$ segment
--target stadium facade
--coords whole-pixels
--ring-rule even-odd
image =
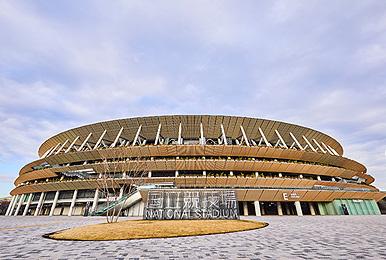
[[[375,179],[367,173],[364,165],[353,160],[343,157],[343,149],[339,142],[325,134],[309,128],[287,123],[270,120],[243,117],[200,115],[177,115],[130,118],[96,123],[72,129],[58,134],[48,139],[40,146],[38,153],[40,158],[24,166],[15,181],[15,188],[11,191],[12,199],[5,215],[69,215],[87,215],[105,212],[106,198],[100,192],[102,174],[106,174],[106,169],[114,169],[113,175],[116,194],[117,203],[125,203],[123,214],[133,216],[142,216],[146,199],[146,189],[134,193],[124,194],[124,186],[134,183],[159,189],[170,188],[181,190],[232,190],[236,192],[240,215],[341,215],[380,214],[377,202],[386,195],[371,184]]]

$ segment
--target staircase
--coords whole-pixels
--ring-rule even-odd
[[[91,216],[100,216],[108,212],[109,211],[114,211],[114,208],[116,213],[118,213],[120,209],[124,210],[130,207],[142,199],[140,192],[137,190],[135,190],[130,193],[123,196],[117,200],[115,201],[107,202],[101,205],[94,211],[89,214]]]

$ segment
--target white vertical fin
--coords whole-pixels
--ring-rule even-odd
[[[45,157],[47,157],[51,155],[55,154],[56,149],[62,144],[60,143],[58,143],[54,148],[55,149],[51,149],[53,150]]]
[[[132,146],[135,146],[138,140],[142,126],[143,125],[140,125],[136,133],[134,140],[132,144]]]
[[[275,132],[283,146],[287,149],[288,149],[288,147],[284,140],[278,131],[279,130],[275,130]]]
[[[242,125],[240,125],[240,128],[246,144],[248,145],[246,146],[250,146],[247,136],[244,129]]]
[[[181,145],[182,143],[182,124],[181,121],[179,125],[178,136],[178,144]]]
[[[327,153],[326,152],[318,142],[314,139],[313,140],[313,141],[323,153]]]
[[[338,152],[337,154],[337,151],[333,148],[331,146],[327,145],[330,149],[336,156],[340,156]]]
[[[224,144],[224,145],[228,145],[227,142],[226,136],[223,124],[220,125],[221,128],[222,136]]]
[[[155,140],[155,145],[157,145],[159,141],[161,129],[161,122],[158,127],[158,128]]]
[[[272,146],[268,141],[262,129],[259,127],[258,129],[262,137],[262,138],[267,146],[272,147]]]
[[[313,152],[317,152],[317,151],[311,144],[307,138],[303,135],[304,136],[302,136],[305,141],[310,148],[311,148]]]
[[[90,132],[89,134],[78,149],[78,151],[81,151],[86,144],[90,137],[91,137],[92,133]]]
[[[200,126],[200,143],[201,145],[205,145],[205,140],[204,138],[203,125],[201,121]]]
[[[68,153],[74,145],[79,138],[79,136],[77,136],[66,150],[65,153]]]
[[[330,150],[324,142],[321,142],[321,143],[323,146],[327,151],[329,153],[332,155],[333,155],[335,154],[331,151]]]
[[[41,158],[44,158],[48,156],[48,153],[49,155],[54,148],[55,147],[57,146],[54,146],[52,147],[45,152],[42,156]]]
[[[119,139],[119,137],[120,137],[122,133],[124,128],[122,126],[118,133],[114,141],[111,145],[110,147],[115,147]]]
[[[104,130],[104,131],[99,138],[93,149],[93,150],[97,149],[103,138],[107,131],[108,130]]]
[[[55,152],[55,155],[61,152],[64,147],[68,142],[68,139],[67,139],[58,150],[58,151]]]
[[[291,131],[290,133],[289,133],[292,138],[298,147],[299,148],[302,150],[304,150],[304,149],[293,134],[292,133]]]

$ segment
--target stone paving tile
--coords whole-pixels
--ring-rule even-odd
[[[0,259],[386,259],[386,216],[350,216],[260,217],[247,217],[270,223],[268,227],[257,230],[225,234],[191,237],[122,241],[57,241],[43,238],[42,234],[81,225],[104,222],[105,218],[95,217],[91,218],[75,217],[2,217],[0,219]]]

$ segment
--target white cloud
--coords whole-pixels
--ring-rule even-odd
[[[291,19],[297,19],[300,11],[304,10],[305,6],[309,8],[312,4],[313,5],[312,1],[298,1],[300,0],[288,2],[290,1],[277,0],[279,1],[274,1],[273,4],[270,14],[270,18],[274,21],[280,23],[288,22]]]
[[[384,153],[386,110],[386,47],[386,38],[383,34],[385,4],[366,1],[353,4],[350,0],[326,5],[324,1],[311,1],[242,2],[222,1],[168,2],[156,3],[121,1],[106,4],[102,2],[78,3],[73,11],[65,4],[49,3],[39,6],[32,2],[0,1],[0,134],[5,137],[0,142],[0,158],[22,157],[29,160],[36,155],[36,149],[43,140],[59,131],[100,120],[150,114],[193,113],[232,114],[270,118],[301,124],[332,134],[342,142],[347,155],[366,164],[377,180],[377,184],[386,189]]]
[[[366,46],[359,50],[357,54],[357,58],[358,62],[362,62],[367,64],[364,65],[369,65],[373,66],[380,65],[385,65],[386,63],[386,45],[384,42],[381,46],[381,44],[372,44],[368,46]]]
[[[0,174],[0,182],[4,182],[6,183],[13,182],[13,180],[14,182],[13,177],[9,177],[12,175],[8,174]]]

